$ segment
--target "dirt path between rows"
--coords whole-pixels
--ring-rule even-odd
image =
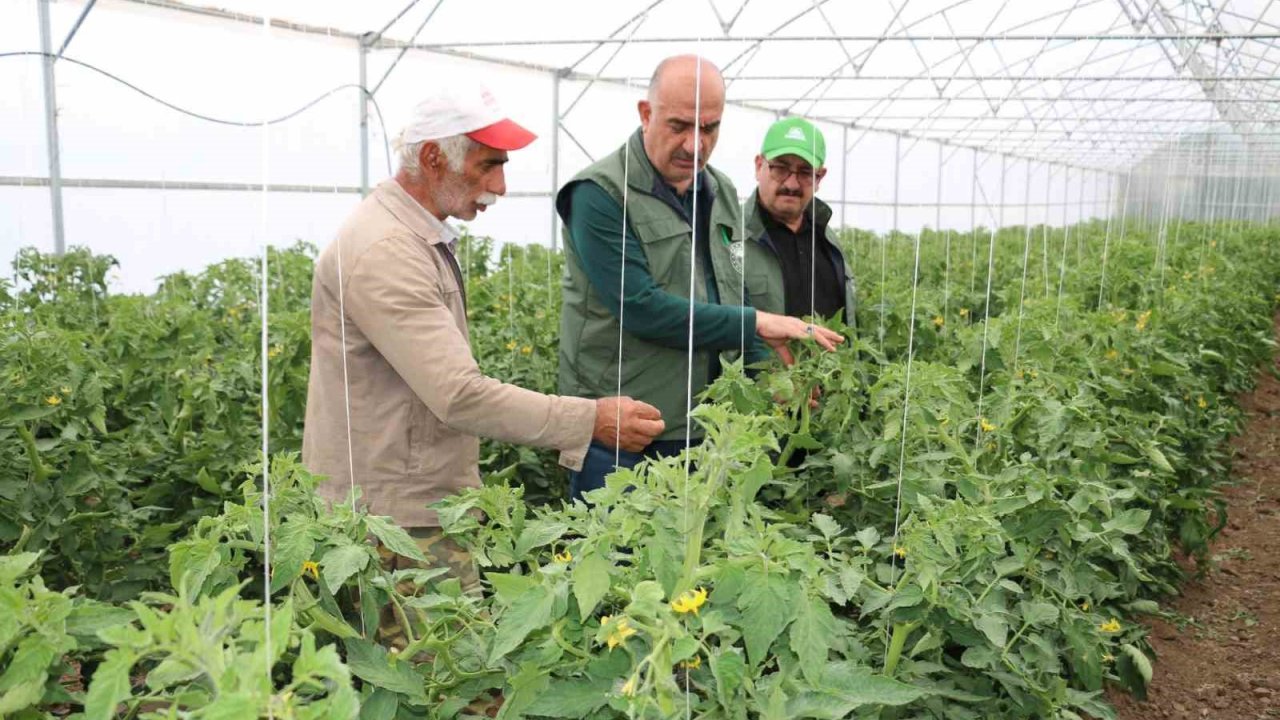
[[[1209,718],[1213,720],[1255,720],[1280,718],[1280,450],[1280,382],[1264,370],[1254,392],[1240,399],[1247,416],[1245,428],[1232,444],[1235,451],[1234,484],[1223,491],[1229,506],[1229,524],[1212,547],[1213,567],[1203,578],[1187,583],[1181,596],[1164,605],[1171,616],[1151,622],[1151,643],[1156,653],[1155,672],[1147,702],[1138,702],[1123,693],[1111,692],[1120,720],[1175,720]]]

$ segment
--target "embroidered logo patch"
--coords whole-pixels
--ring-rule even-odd
[[[739,240],[729,244],[728,248],[731,262],[732,265],[739,275],[743,274],[744,270],[744,260],[745,246],[743,241]]]

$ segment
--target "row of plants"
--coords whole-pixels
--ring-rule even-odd
[[[1153,671],[1138,619],[1182,578],[1173,549],[1199,554],[1225,519],[1215,488],[1228,477],[1224,441],[1240,424],[1233,400],[1272,351],[1271,315],[1276,301],[1275,229],[1187,225],[1177,235],[1111,240],[1097,222],[1055,231],[1063,252],[1031,263],[1025,228],[978,233],[992,253],[976,258],[993,291],[955,281],[969,271],[939,233],[922,236],[917,283],[914,237],[851,239],[862,301],[845,349],[751,372],[731,364],[695,414],[708,439],[682,456],[613,475],[589,506],[533,502],[560,489],[546,454],[489,446],[486,487],[447,499],[439,508],[448,533],[471,553],[482,573],[482,588],[467,591],[440,570],[384,570],[371,537],[395,553],[421,557],[407,534],[385,520],[315,500],[313,479],[290,452],[305,392],[305,361],[279,367],[279,454],[273,459],[269,557],[253,446],[180,468],[195,475],[165,487],[115,434],[151,430],[170,453],[159,423],[119,407],[124,379],[102,381],[107,430],[97,427],[81,381],[57,403],[26,399],[27,416],[0,415],[16,499],[58,488],[41,502],[84,504],[73,480],[77,462],[120,482],[115,508],[185,523],[139,546],[152,523],[139,516],[83,519],[94,554],[77,566],[60,522],[41,535],[16,512],[17,539],[0,570],[0,596],[13,611],[0,625],[0,714],[35,717],[54,709],[94,717],[463,717],[495,712],[499,717],[912,718],[1112,718],[1100,690],[1110,681],[1141,694]],[[494,268],[468,262],[473,341],[487,371],[544,389],[550,384],[555,311],[547,278],[558,258],[505,252]],[[120,343],[83,329],[86,308],[158,301],[71,292],[32,304],[33,283],[7,294],[14,337],[56,336],[67,352],[97,357],[91,341]],[[226,309],[247,304],[255,282],[252,264],[229,264],[183,280],[187,295]],[[392,653],[376,642],[380,610],[386,606],[407,629],[407,647]],[[140,565],[141,546],[164,556],[126,597],[110,572]],[[115,328],[146,352],[184,354],[181,337],[144,344],[137,322]],[[246,416],[258,405],[251,352],[236,386]],[[219,431],[198,405],[187,416],[211,432],[255,434],[258,418]],[[1078,243],[1083,258],[1108,254],[1106,283],[1097,264],[1069,262]],[[144,490],[187,499],[148,506],[139,501]],[[256,322],[239,327],[245,347],[256,346]],[[42,345],[27,357],[55,366]],[[103,568],[95,587],[82,568]],[[235,282],[216,272],[241,269]],[[47,369],[42,382],[64,382]]]

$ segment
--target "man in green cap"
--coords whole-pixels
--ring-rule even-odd
[[[759,310],[793,316],[831,318],[839,314],[846,324],[853,325],[855,283],[831,224],[832,208],[814,196],[826,172],[824,165],[826,152],[824,136],[811,122],[799,117],[790,117],[775,122],[767,132],[755,164],[758,187],[743,207],[746,218],[745,275],[750,303]]]
[[[592,442],[580,472],[570,473],[572,497],[602,486],[605,476],[617,466],[632,467],[645,457],[673,455],[700,438],[701,430],[688,424],[687,403],[720,374],[720,353],[745,349],[748,362],[767,357],[770,346],[786,361],[791,357],[785,343],[793,339],[812,339],[829,350],[843,340],[839,335],[795,318],[744,307],[740,269],[743,243],[737,193],[729,178],[707,164],[717,141],[726,91],[720,70],[704,58],[684,54],[661,61],[654,73],[646,99],[638,103],[640,127],[622,147],[583,170],[558,192],[555,205],[566,227],[559,366],[560,393],[595,398],[623,393],[660,409],[666,430],[641,453],[622,452],[606,443]]]

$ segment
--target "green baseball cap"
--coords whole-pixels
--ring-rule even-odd
[[[825,141],[823,135],[812,123],[801,117],[788,117],[774,123],[767,131],[762,146],[762,154],[766,160],[771,160],[783,155],[791,154],[799,157],[812,165],[815,169],[822,167],[825,159]]]

